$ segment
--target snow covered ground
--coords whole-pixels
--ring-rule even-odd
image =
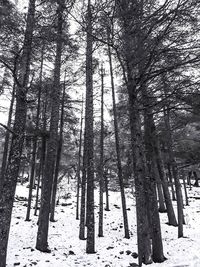
[[[117,192],[110,192],[110,207],[111,211],[104,211],[104,237],[99,238],[96,230],[96,253],[88,256],[85,252],[86,241],[80,241],[78,237],[79,229],[79,222],[75,218],[75,196],[69,187],[69,193],[72,193],[72,197],[68,199],[60,199],[60,204],[56,208],[56,213],[55,217],[58,222],[50,223],[49,236],[49,245],[52,250],[50,254],[38,252],[35,248],[37,230],[37,217],[33,215],[32,211],[30,222],[25,222],[26,207],[24,205],[25,201],[16,201],[14,206],[8,250],[7,263],[8,267],[15,266],[64,267],[88,266],[95,267],[121,267],[136,266],[137,260],[133,257],[135,252],[137,252],[136,224],[135,203],[131,192],[127,192],[127,204],[129,221],[129,225],[131,233],[131,239],[125,239],[124,236],[120,194]],[[163,237],[164,253],[168,260],[163,263],[159,264],[154,263],[149,266],[154,267],[200,267],[200,199],[194,199],[195,196],[200,197],[200,188],[193,188],[189,193],[190,197],[189,201],[190,205],[184,209],[186,224],[184,227],[184,238],[177,239],[177,227],[167,226],[167,214],[161,214],[162,232]],[[28,189],[24,186],[19,185],[16,192],[16,196],[28,197]],[[98,208],[96,205],[96,227],[98,220]],[[98,202],[98,191],[96,191],[95,196]],[[70,204],[62,207],[62,203]]]

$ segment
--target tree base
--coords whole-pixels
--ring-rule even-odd
[[[102,234],[98,234],[98,237],[104,237],[104,235]]]
[[[52,220],[50,217],[50,222],[55,222],[58,221],[53,218],[52,217]]]
[[[179,225],[176,223],[171,223],[167,222],[166,224],[170,226],[178,227],[177,226]]]
[[[153,262],[157,263],[161,263],[165,261],[166,260],[168,259],[164,256],[160,257],[162,258],[156,259],[153,258]]]
[[[110,209],[105,208],[105,211],[110,211]]]
[[[36,249],[42,252],[47,253],[51,253],[51,249],[47,248],[49,247],[45,248],[41,248],[37,246],[36,245]]]
[[[96,251],[87,251],[86,249],[86,253],[89,254],[96,254]]]
[[[165,209],[159,209],[159,213],[167,213],[167,210]]]

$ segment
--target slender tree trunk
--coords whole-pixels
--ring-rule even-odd
[[[176,196],[174,186],[172,174],[171,170],[171,166],[169,162],[167,164],[168,173],[169,181],[171,187],[172,199],[174,201],[176,201]]]
[[[181,186],[178,173],[177,167],[174,155],[173,148],[171,132],[171,128],[169,118],[169,110],[167,109],[168,110],[164,110],[164,117],[167,134],[168,148],[169,157],[170,161],[170,164],[172,168],[173,178],[174,176],[176,195],[177,201],[177,205],[178,223],[178,238],[183,237],[183,224],[184,220],[183,209],[183,199],[182,195]]]
[[[195,180],[194,186],[197,187],[199,187],[199,183],[198,179],[199,181],[196,171],[193,171],[193,173]]]
[[[39,84],[37,109],[36,120],[36,124],[35,128],[36,132],[36,136],[34,136],[33,142],[32,157],[31,166],[31,170],[29,186],[29,190],[28,201],[26,217],[26,221],[30,221],[30,216],[32,197],[32,193],[35,176],[36,160],[36,156],[38,139],[37,134],[39,126],[40,116],[41,104],[41,100],[42,82],[43,65],[44,55],[44,44],[43,44],[41,53],[41,57],[40,74],[40,79]]]
[[[65,83],[65,79],[64,81],[64,85],[63,92],[61,109],[60,126],[60,130],[58,146],[57,151],[56,161],[55,172],[54,177],[52,190],[51,205],[51,210],[50,221],[53,222],[55,221],[55,215],[56,197],[57,188],[59,169],[61,157],[62,148],[63,140],[63,136],[64,118],[64,114],[65,96],[65,92],[66,88]],[[63,78],[66,79],[66,78],[67,77]]]
[[[40,161],[38,173],[37,183],[36,190],[36,197],[34,211],[34,216],[37,216],[38,203],[39,199],[39,191],[41,179],[42,165],[41,161]]]
[[[192,173],[191,170],[188,174],[188,181],[189,189],[192,190],[192,185],[191,180],[192,176],[191,178],[192,174]]]
[[[85,219],[86,215],[85,211],[86,207],[86,182],[87,176],[86,172],[87,156],[87,143],[86,130],[85,128],[84,137],[84,143],[83,160],[82,176],[81,187],[81,201],[80,218],[80,222],[79,235],[79,239],[81,240],[85,240]]]
[[[82,139],[83,117],[83,103],[82,101],[81,118],[80,128],[79,145],[78,159],[77,174],[77,188],[76,209],[76,220],[79,220],[79,204],[80,192],[81,176],[80,178],[81,166],[81,162],[82,146]],[[82,100],[83,102],[83,97]]]
[[[39,175],[37,188],[36,199],[35,207],[35,211],[34,215],[37,215],[37,212],[39,197],[41,202],[41,197],[39,196],[40,180],[41,182],[41,189],[43,185],[44,175],[44,167],[46,155],[46,142],[47,144],[46,140],[48,138],[44,135],[43,137],[42,135],[42,142],[41,153],[40,164]],[[41,204],[40,202],[40,206],[41,208]],[[39,218],[38,221],[39,223]]]
[[[189,206],[188,196],[187,191],[186,183],[184,173],[183,175],[183,180],[184,190],[185,194],[186,206]]]
[[[151,255],[151,245],[149,229],[149,223],[147,214],[147,206],[145,193],[145,189],[146,177],[144,173],[144,160],[142,156],[143,152],[142,143],[142,138],[140,118],[138,107],[137,99],[135,93],[136,92],[134,82],[130,74],[128,74],[128,81],[129,103],[130,124],[131,128],[131,138],[133,157],[133,162],[135,182],[136,207],[137,221],[137,235],[139,262],[139,266],[141,266],[143,261],[146,265],[152,262]]]
[[[162,213],[167,212],[166,206],[165,204],[165,200],[163,191],[162,182],[159,175],[158,169],[156,163],[156,158],[154,154],[154,160],[155,162],[154,166],[155,170],[154,171],[156,180],[157,190],[158,199],[159,205],[159,212]]]
[[[155,149],[155,153],[157,166],[160,178],[162,182],[164,196],[167,209],[167,211],[168,221],[169,225],[177,226],[177,221],[175,216],[174,209],[172,203],[168,186],[168,183],[166,175],[164,169],[164,165],[162,159],[162,158],[160,150],[159,143],[157,140],[157,143],[154,149]]]
[[[1,197],[1,192],[4,179],[4,177],[7,165],[7,161],[9,149],[9,147],[10,133],[8,129],[6,132],[4,146],[2,162],[1,170],[0,181],[0,195]],[[14,81],[13,87],[11,99],[9,111],[7,126],[9,130],[11,128],[11,124],[13,112],[14,103],[16,90],[16,84]]]
[[[56,157],[58,136],[59,109],[60,101],[60,73],[61,65],[62,43],[62,38],[63,18],[64,4],[61,0],[57,0],[58,7],[57,10],[57,31],[56,50],[56,54],[54,72],[54,81],[53,88],[51,94],[51,112],[50,131],[50,135],[48,141],[47,148],[47,152],[45,164],[43,183],[42,187],[41,204],[38,231],[37,236],[36,249],[45,252],[49,252],[48,244],[47,239],[48,241],[49,217],[50,211],[51,193],[54,171]]]
[[[163,191],[162,184],[160,180],[160,177],[159,179],[158,177],[159,181],[157,181],[157,189],[158,193],[159,207],[159,212],[163,213],[167,211],[165,204],[165,201]]]
[[[86,59],[86,111],[85,126],[87,133],[86,135],[87,139],[87,169],[86,167],[87,175],[87,212],[86,216],[87,226],[87,232],[86,253],[95,253],[95,232],[94,209],[94,158],[93,154],[94,146],[93,123],[93,72],[92,55],[93,51],[92,48],[93,44],[92,29],[92,19],[91,6],[91,2],[92,1],[88,0],[87,19],[87,36]]]
[[[191,185],[191,178],[192,172],[190,171],[188,172],[187,181],[187,185],[191,186],[189,185]]]
[[[99,195],[99,222],[98,235],[99,237],[103,237],[103,196],[104,178],[104,72],[103,63],[100,70],[101,80],[101,124],[100,143],[100,157],[99,176],[99,186],[100,190]]]
[[[123,50],[125,55],[125,59],[127,72],[127,84],[129,103],[129,113],[131,133],[131,140],[133,163],[133,167],[135,182],[136,207],[137,223],[137,233],[138,255],[139,266],[142,266],[142,263],[148,264],[152,262],[151,251],[151,244],[149,228],[148,214],[146,198],[145,192],[146,174],[144,171],[145,162],[144,161],[144,156],[142,134],[137,91],[137,87],[134,75],[135,71],[134,62],[135,55],[133,51],[133,47],[135,43],[132,32],[130,28],[130,16],[126,16],[128,9],[128,5],[123,1],[118,1],[119,13],[122,22],[123,32]],[[131,18],[135,18],[131,12]],[[138,12],[135,9],[134,12]]]
[[[27,22],[24,41],[23,50],[21,60],[21,64],[19,67],[19,77],[17,86],[16,91],[16,105],[15,116],[12,139],[9,157],[6,171],[4,177],[4,181],[2,190],[2,194],[0,200],[0,209],[1,213],[0,220],[0,267],[6,267],[6,260],[7,248],[10,226],[13,205],[15,192],[21,157],[24,139],[25,128],[26,122],[27,104],[26,100],[27,88],[29,78],[29,74],[32,46],[32,39],[34,26],[35,8],[35,0],[31,0],[29,3]]]
[[[37,213],[38,205],[39,195],[40,181],[42,180],[43,182],[44,172],[45,159],[46,151],[46,139],[47,137],[45,136],[46,130],[46,117],[47,103],[48,99],[46,94],[46,98],[44,102],[43,110],[42,115],[43,113],[43,119],[42,117],[43,123],[43,133],[41,143],[42,141],[41,147],[40,164],[39,168],[38,181],[36,193],[35,210],[34,214],[36,217]]]
[[[107,176],[108,172],[107,169],[104,173],[105,188],[106,196],[106,205],[105,209],[106,211],[110,211],[109,204],[109,197],[108,182],[108,177]]]
[[[161,231],[159,214],[158,209],[156,193],[156,167],[155,152],[154,154],[156,142],[155,140],[156,134],[156,130],[152,113],[150,107],[150,102],[147,93],[146,87],[143,83],[142,90],[142,94],[144,104],[145,102],[144,115],[144,127],[145,133],[144,138],[146,150],[146,154],[147,164],[149,174],[149,178],[147,190],[149,191],[149,202],[150,206],[149,213],[150,217],[149,219],[151,227],[152,235],[152,257],[154,262],[163,262],[166,258],[164,257]]]
[[[110,70],[111,83],[112,95],[113,111],[114,119],[115,139],[116,151],[117,157],[117,161],[118,175],[120,188],[122,204],[123,217],[124,223],[125,238],[130,238],[129,231],[128,223],[128,219],[126,205],[126,200],[125,195],[123,178],[121,162],[120,148],[119,139],[119,132],[117,118],[117,113],[115,95],[114,81],[113,74],[113,69],[112,65],[111,50],[109,45],[108,47],[108,51]],[[109,29],[108,31],[108,42],[109,40]]]

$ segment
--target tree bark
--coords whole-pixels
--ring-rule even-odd
[[[87,165],[86,169],[87,173],[87,215],[86,213],[87,231],[86,253],[95,253],[95,232],[94,209],[94,160],[93,155],[94,145],[93,122],[93,72],[92,55],[93,51],[92,46],[93,46],[92,27],[92,21],[91,2],[92,1],[88,0],[87,15],[87,36],[86,59],[86,111],[85,126],[87,134],[86,133],[87,142],[86,140],[87,148]]]
[[[185,196],[186,206],[189,206],[188,196],[187,191],[186,183],[184,173],[183,175],[182,179],[183,177],[183,181]]]
[[[129,113],[131,133],[131,140],[133,163],[133,167],[135,182],[136,207],[137,223],[137,233],[138,255],[139,266],[142,266],[142,263],[148,264],[152,262],[151,251],[151,242],[150,237],[148,216],[146,196],[145,191],[145,184],[147,179],[146,174],[144,171],[145,164],[144,157],[143,141],[141,129],[141,125],[138,100],[136,80],[135,79],[135,73],[136,71],[133,65],[135,57],[133,46],[136,46],[135,41],[136,35],[134,38],[132,32],[130,25],[133,21],[130,21],[130,17],[134,19],[136,14],[132,14],[132,9],[129,13],[129,6],[123,1],[118,1],[119,15],[122,22],[123,34],[123,49],[125,60],[127,72],[127,84],[129,103]],[[138,11],[139,10],[134,10],[134,13]],[[127,16],[127,11],[130,16]]]
[[[5,171],[6,171],[9,148],[10,132],[11,131],[7,130],[6,131],[4,146],[2,161],[1,169],[0,182],[0,195],[1,197],[1,192],[4,179]],[[12,118],[14,105],[16,89],[16,84],[14,81],[13,87],[11,99],[9,111],[7,126],[8,129],[10,129],[11,125]]]
[[[83,122],[83,103],[82,101],[81,118],[80,128],[79,145],[78,158],[77,175],[77,188],[76,205],[76,220],[79,220],[79,204],[80,192],[81,176],[80,178],[81,166],[81,162],[82,146],[82,138]],[[83,97],[82,100],[83,102]]]
[[[110,211],[109,204],[109,197],[108,182],[108,177],[107,176],[108,172],[109,171],[105,170],[104,175],[105,190],[106,194],[106,205],[105,209],[106,211]]]
[[[48,241],[49,217],[50,211],[51,193],[54,171],[57,148],[58,134],[59,111],[60,99],[60,73],[61,65],[62,43],[62,38],[63,18],[64,4],[61,0],[57,0],[58,7],[57,10],[57,31],[56,50],[56,54],[54,72],[54,81],[52,90],[51,95],[51,113],[50,130],[50,134],[47,145],[47,150],[46,159],[42,184],[41,206],[40,211],[38,231],[37,236],[36,249],[37,249],[43,252],[49,252],[48,244],[47,239]]]
[[[39,199],[39,195],[40,181],[43,180],[44,174],[44,168],[46,152],[46,138],[45,134],[43,134],[41,142],[42,143],[41,146],[40,164],[39,168],[38,181],[36,192],[35,210],[34,214],[35,216],[37,215],[38,203]],[[47,132],[46,131],[46,118],[47,100],[47,96],[45,100],[44,99],[43,113],[42,111],[43,116],[42,121],[43,119],[43,133]]]
[[[183,237],[183,224],[184,220],[183,209],[183,199],[182,195],[181,186],[179,178],[177,166],[174,155],[173,148],[172,138],[171,131],[170,120],[169,115],[169,111],[167,107],[167,110],[164,110],[164,119],[167,133],[168,149],[168,153],[170,161],[170,164],[172,168],[173,177],[175,182],[175,186],[177,203],[178,224],[178,238]]]
[[[122,205],[123,216],[124,224],[125,238],[129,239],[130,237],[129,233],[128,220],[126,205],[126,200],[125,195],[123,178],[121,162],[120,148],[119,137],[119,132],[117,118],[117,113],[115,95],[114,81],[113,72],[112,62],[111,51],[110,46],[108,46],[108,51],[110,70],[111,85],[112,93],[112,98],[113,110],[114,122],[115,136],[115,140],[117,159],[118,177],[119,181],[121,197]],[[109,41],[109,29],[107,33],[108,37],[108,43]]]
[[[31,170],[29,186],[29,190],[28,201],[26,217],[26,221],[30,221],[30,214],[32,198],[32,193],[35,176],[36,160],[37,145],[38,141],[38,137],[34,135],[33,140],[32,158],[31,163]],[[42,47],[41,56],[40,74],[39,83],[38,98],[37,109],[36,120],[36,124],[35,128],[37,134],[38,131],[40,118],[41,102],[42,81],[43,64],[44,56],[44,44]]]
[[[187,181],[187,185],[191,186],[191,179],[192,171],[190,171],[188,172]]]
[[[80,218],[79,236],[80,241],[81,240],[85,240],[85,221],[86,213],[85,208],[86,210],[86,182],[87,176],[86,172],[87,158],[87,143],[86,130],[85,128],[84,135],[84,143],[83,160],[82,176],[81,187],[81,201]]]
[[[149,191],[148,198],[149,196],[149,213],[150,217],[149,219],[151,227],[152,241],[152,257],[154,262],[163,262],[166,258],[164,257],[161,231],[159,214],[158,209],[156,193],[156,162],[154,154],[156,143],[155,139],[156,135],[156,131],[153,116],[150,107],[150,102],[147,93],[146,87],[143,83],[142,88],[142,92],[143,102],[145,103],[144,114],[144,123],[145,139],[146,155],[148,172],[150,177],[149,178],[147,190]]]
[[[62,150],[63,140],[63,136],[64,118],[64,114],[65,96],[65,92],[66,88],[65,83],[65,79],[64,81],[64,85],[62,99],[61,109],[60,124],[60,129],[58,145],[57,150],[56,161],[54,178],[53,183],[51,201],[51,209],[50,213],[51,213],[50,217],[50,221],[53,222],[55,221],[55,214],[56,198],[57,186],[58,182],[58,178],[60,163]],[[66,78],[67,77],[63,78],[66,79]]]
[[[197,187],[199,187],[199,183],[198,179],[199,181],[196,171],[193,171],[193,173],[195,180],[194,186]]]
[[[0,221],[0,267],[6,267],[6,260],[7,248],[10,226],[13,205],[15,192],[21,157],[24,139],[25,127],[26,123],[27,103],[26,101],[27,87],[29,79],[29,74],[31,57],[32,45],[32,40],[34,27],[35,13],[35,0],[30,0],[29,5],[27,18],[27,22],[24,41],[21,63],[19,67],[19,73],[18,84],[16,90],[16,104],[15,117],[13,129],[14,133],[12,137],[11,146],[9,155],[7,168],[4,177],[4,181],[2,190],[2,194],[0,200],[0,214],[1,212]]]
[[[158,194],[159,208],[159,212],[161,213],[165,213],[167,210],[165,204],[164,196],[163,191],[162,185],[161,181],[157,181],[157,190]],[[159,178],[158,178],[159,180],[161,179]]]
[[[147,205],[146,200],[145,189],[146,177],[144,173],[144,164],[142,142],[141,124],[139,114],[138,105],[135,94],[136,90],[133,79],[129,73],[128,76],[128,81],[129,103],[129,108],[131,132],[131,139],[133,155],[133,162],[135,182],[136,209],[137,221],[137,232],[138,248],[139,262],[139,266],[141,266],[143,261],[146,265],[152,262],[151,255],[151,245],[149,227],[149,223],[147,214]]]
[[[169,183],[171,187],[172,200],[175,201],[176,201],[176,196],[175,192],[173,179],[172,175],[171,166],[169,162],[167,162],[168,176]]]
[[[177,226],[177,221],[175,216],[174,209],[172,203],[168,186],[168,183],[166,175],[164,169],[164,165],[163,163],[161,154],[159,146],[159,142],[157,140],[157,142],[154,149],[155,149],[155,153],[157,166],[160,178],[162,182],[163,191],[166,205],[167,209],[167,211],[168,221],[169,225]]]
[[[103,196],[104,178],[104,72],[103,63],[100,70],[101,80],[101,123],[100,142],[100,155],[99,174],[99,222],[98,235],[99,237],[103,237]]]

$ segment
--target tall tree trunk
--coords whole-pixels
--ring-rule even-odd
[[[161,231],[159,214],[158,209],[156,193],[156,163],[154,151],[155,151],[156,141],[155,139],[156,135],[156,130],[152,113],[150,106],[151,106],[147,92],[146,84],[142,84],[142,95],[143,101],[145,105],[144,112],[144,127],[145,133],[144,138],[146,150],[146,155],[148,171],[150,177],[148,182],[149,194],[149,208],[150,206],[149,213],[150,217],[149,219],[151,228],[152,240],[152,257],[154,262],[163,262],[166,258],[164,257]]]
[[[41,148],[40,161],[38,177],[38,180],[36,192],[35,210],[34,214],[35,216],[37,215],[38,203],[39,199],[39,195],[40,181],[43,180],[44,174],[45,154],[46,156],[46,140],[47,138],[45,132],[46,134],[46,118],[47,100],[47,96],[46,94],[46,99],[44,100],[43,113],[42,111],[43,116],[42,121],[43,119],[43,133],[41,143]]]
[[[99,237],[103,237],[103,196],[104,178],[104,73],[105,71],[102,64],[100,71],[101,79],[101,124],[100,143],[100,156],[99,175],[99,222],[98,235]]]
[[[196,171],[193,171],[193,173],[195,180],[194,186],[197,187],[199,187],[199,181]]]
[[[109,196],[108,183],[108,179],[107,174],[108,176],[108,170],[105,170],[104,175],[104,179],[105,183],[104,181],[105,186],[106,200],[106,205],[105,209],[106,211],[110,211],[109,204]]]
[[[158,178],[159,180],[157,180],[157,190],[158,194],[159,208],[159,212],[162,213],[166,212],[167,210],[165,204],[164,196],[163,192],[162,183],[161,184],[160,178]]]
[[[185,182],[186,179],[184,173],[182,177],[183,181],[184,189],[185,194],[186,206],[189,206],[188,196],[187,192],[186,181]]]
[[[127,74],[127,84],[129,103],[129,113],[131,133],[131,141],[133,162],[133,166],[135,182],[136,207],[137,223],[137,233],[138,255],[139,266],[142,266],[142,263],[148,264],[152,262],[151,253],[151,244],[149,228],[148,214],[146,197],[145,190],[145,184],[147,179],[146,174],[144,171],[145,164],[141,125],[136,81],[135,80],[135,67],[133,66],[135,57],[134,49],[136,36],[133,37],[132,31],[130,25],[132,23],[132,19],[135,19],[135,14],[139,11],[134,9],[134,14],[129,12],[129,7],[126,2],[122,1],[118,1],[119,15],[122,22],[123,32],[123,50],[125,59]],[[127,12],[131,15],[132,16],[127,16]],[[139,28],[135,31],[138,32]]]
[[[6,132],[4,146],[2,161],[1,169],[0,180],[0,195],[1,197],[1,192],[4,179],[4,177],[7,165],[7,161],[9,149],[9,146],[10,134],[9,130],[6,130]],[[8,129],[10,129],[11,125],[12,118],[13,112],[14,104],[16,89],[16,84],[14,81],[13,87],[11,99],[9,111],[7,126]]]
[[[83,117],[83,99],[82,97],[82,101],[81,118],[80,128],[79,143],[78,159],[77,174],[77,188],[76,205],[76,219],[79,220],[79,204],[80,192],[81,176],[80,178],[81,166],[81,162],[82,146],[82,139]]]
[[[170,120],[168,107],[167,110],[164,110],[164,119],[166,128],[168,145],[168,151],[170,162],[171,168],[172,166],[172,171],[175,183],[176,196],[177,200],[177,205],[178,223],[178,238],[183,237],[183,225],[184,221],[183,208],[183,200],[181,188],[181,184],[179,178],[177,166],[174,155],[173,149],[173,145],[171,131]]]
[[[84,131],[84,143],[83,160],[82,176],[81,187],[81,201],[80,218],[80,222],[79,235],[79,239],[81,240],[85,240],[85,226],[86,210],[85,212],[86,206],[86,183],[87,175],[86,171],[87,159],[87,145],[86,128]]]
[[[54,178],[53,183],[51,201],[51,210],[50,221],[53,222],[55,221],[54,217],[55,215],[56,197],[57,187],[59,170],[60,164],[61,156],[63,141],[63,136],[64,118],[64,114],[65,96],[65,92],[66,88],[65,84],[66,74],[64,80],[64,85],[62,99],[61,109],[60,124],[60,129],[58,145],[57,150],[56,162]]]
[[[92,1],[88,0],[87,17],[87,36],[86,59],[86,110],[85,127],[87,132],[86,136],[87,140],[86,142],[87,146],[87,169],[86,167],[87,175],[87,212],[86,216],[87,226],[87,232],[86,253],[95,253],[95,232],[94,209],[94,160],[93,155],[94,145],[93,122],[93,72],[92,55],[93,51],[92,48],[93,44],[92,29],[92,21],[91,2]]]
[[[117,118],[117,113],[115,95],[114,81],[113,72],[112,62],[111,51],[110,46],[108,46],[108,51],[110,70],[111,83],[112,95],[113,113],[114,117],[114,121],[115,137],[116,152],[117,156],[117,161],[118,175],[120,188],[122,204],[123,217],[124,223],[125,238],[130,238],[129,231],[128,223],[128,219],[126,205],[126,200],[125,195],[123,178],[121,162],[120,148],[119,139],[119,132]],[[109,29],[108,31],[108,43],[109,41]]]
[[[164,168],[164,166],[163,162],[159,145],[159,142],[158,139],[154,148],[156,160],[158,170],[160,178],[162,182],[163,191],[167,210],[168,221],[169,225],[177,226],[177,221],[175,216],[174,209],[172,203],[168,186],[168,183]]]
[[[49,217],[50,211],[51,193],[54,171],[57,148],[58,134],[59,113],[60,97],[60,73],[61,65],[62,43],[62,39],[63,17],[63,12],[65,7],[63,1],[57,0],[57,6],[58,4],[57,13],[57,31],[56,50],[56,54],[54,72],[54,81],[52,90],[51,95],[51,110],[50,131],[50,135],[48,140],[47,149],[46,161],[45,162],[44,177],[42,183],[41,207],[40,210],[39,223],[37,237],[36,248],[41,251],[45,252],[49,252],[48,244],[47,239],[48,241]]]
[[[34,216],[38,215],[37,214],[38,205],[39,197],[39,191],[41,179],[42,167],[42,163],[40,159],[40,161],[37,180],[36,192],[36,196],[34,210]]]
[[[13,134],[12,138],[10,151],[7,168],[4,177],[4,181],[2,190],[2,194],[0,200],[0,210],[1,214],[0,219],[0,267],[6,267],[6,260],[7,248],[10,226],[13,205],[15,192],[21,157],[24,139],[25,127],[26,123],[27,103],[26,99],[28,80],[29,82],[29,74],[31,57],[32,45],[32,39],[34,27],[35,13],[35,0],[30,0],[29,3],[27,22],[24,41],[23,50],[21,59],[21,63],[19,67],[19,75],[18,82],[16,90],[16,104],[15,117],[13,129],[14,134]]]
[[[43,43],[41,54],[41,60],[40,71],[39,84],[37,109],[36,120],[36,127],[35,125],[36,135],[34,136],[33,143],[32,155],[31,166],[31,170],[29,186],[29,190],[28,201],[26,217],[26,221],[30,221],[30,214],[32,197],[32,193],[35,176],[36,160],[37,145],[38,139],[38,135],[37,137],[38,131],[40,118],[41,102],[42,81],[43,66],[44,56],[44,45]]]
[[[128,70],[128,82],[129,104],[129,108],[131,132],[131,140],[133,156],[133,162],[135,182],[136,207],[137,221],[137,232],[138,248],[139,262],[139,266],[141,266],[143,261],[146,265],[152,262],[151,257],[151,245],[149,229],[149,223],[147,214],[147,205],[146,200],[145,189],[146,177],[144,173],[144,167],[143,150],[141,126],[139,110],[136,95],[136,89],[134,83],[134,81],[129,73],[132,70]]]
[[[174,186],[172,174],[171,170],[171,166],[169,162],[167,162],[168,176],[169,180],[168,178],[171,188],[172,200],[175,201],[176,201],[176,196]]]
[[[190,187],[191,183],[191,179],[192,171],[190,171],[188,172],[187,181],[187,185],[189,185]]]

